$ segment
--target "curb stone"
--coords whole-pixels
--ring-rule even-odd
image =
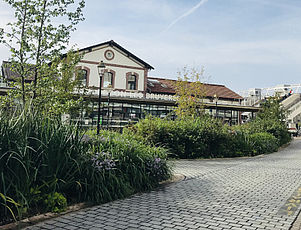
[[[23,228],[54,218],[73,212],[78,211],[85,208],[91,207],[92,205],[88,203],[80,203],[68,207],[67,210],[67,211],[60,213],[50,213],[50,212],[34,216],[27,218],[17,222],[4,225],[0,226],[0,229],[3,230],[15,230]]]
[[[0,230],[15,230],[31,226],[32,225],[48,220],[61,216],[77,211],[82,210],[86,208],[94,206],[90,203],[80,203],[68,207],[66,212],[58,213],[46,213],[30,217],[17,222],[4,225],[0,226]],[[174,174],[171,179],[164,181],[160,182],[158,186],[167,186],[173,183],[176,183],[185,180],[185,176],[181,174]]]
[[[301,230],[301,210],[300,210],[290,229],[288,230]]]

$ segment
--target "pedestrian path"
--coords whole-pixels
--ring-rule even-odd
[[[278,230],[283,229],[289,230],[300,210],[301,190],[301,140],[294,140],[290,146],[276,153],[259,157],[249,158],[206,160],[181,160],[175,162],[175,173],[185,175],[185,180],[167,185],[149,193],[137,194],[129,198],[97,206],[40,223],[26,229],[92,229],[147,229],[151,230],[160,229],[186,230],[191,229],[264,229]]]

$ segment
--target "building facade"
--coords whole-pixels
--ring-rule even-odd
[[[112,40],[100,44],[84,48],[78,51],[82,54],[82,58],[76,68],[81,69],[83,74],[82,81],[88,91],[89,99],[89,105],[75,116],[70,117],[66,115],[65,119],[70,119],[81,124],[83,126],[91,127],[97,125],[99,87],[101,87],[101,126],[109,128],[120,128],[132,122],[135,122],[149,114],[163,118],[170,115],[173,120],[172,112],[176,105],[174,85],[176,81],[162,78],[150,77],[149,72],[154,68],[150,65]],[[214,116],[222,119],[231,125],[241,123],[241,112],[247,112],[256,113],[258,108],[241,105],[242,97],[223,85],[211,84],[204,84],[206,95],[204,101],[204,105],[206,112]],[[2,66],[2,73],[5,79],[9,80],[11,74],[8,67]],[[102,61],[105,65],[102,76],[102,81],[101,83],[97,65]]]

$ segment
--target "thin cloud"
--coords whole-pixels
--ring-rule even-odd
[[[207,2],[209,0],[201,0],[197,5],[192,8],[176,19],[167,26],[167,27],[162,33],[167,31],[173,26],[181,20],[186,17],[190,15],[191,14],[201,6]]]

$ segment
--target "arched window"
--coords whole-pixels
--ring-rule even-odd
[[[90,69],[86,67],[76,67],[76,71],[75,75],[77,79],[78,80],[80,85],[87,87],[88,87],[89,83],[89,79]]]
[[[104,88],[108,88],[109,86],[113,88],[115,87],[115,71],[114,71],[110,69],[105,69],[104,72],[102,80],[102,87]]]
[[[85,69],[81,69],[80,78],[79,77],[80,82],[83,86],[87,86],[88,82],[87,84],[88,80],[88,71]]]
[[[129,74],[127,77],[127,89],[130,90],[137,90],[137,84],[138,78],[136,74]]]
[[[112,72],[105,72],[104,75],[103,83],[103,87],[106,88],[110,86],[113,87],[113,76],[114,76]]]

